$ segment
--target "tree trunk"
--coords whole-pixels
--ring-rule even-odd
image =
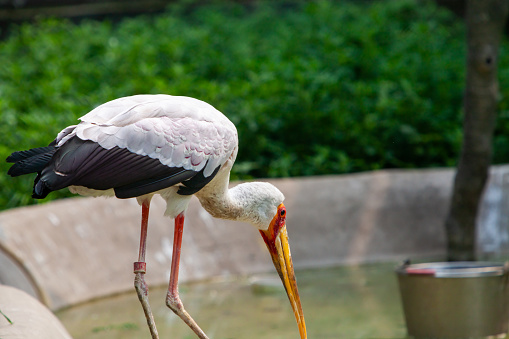
[[[462,260],[474,260],[476,255],[475,247],[476,243],[476,218],[480,199],[487,179],[492,153],[492,137],[496,119],[498,88],[497,71],[498,55],[500,42],[509,4],[507,0],[467,0],[466,16],[467,36],[467,60],[466,85],[464,95],[463,143],[454,184],[450,210],[445,223],[448,245],[448,259],[453,261]]]

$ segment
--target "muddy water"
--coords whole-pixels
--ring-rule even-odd
[[[394,270],[395,264],[378,264],[353,267],[297,271],[299,290],[305,315],[309,338],[323,339],[328,338],[404,338],[406,334]],[[187,284],[180,285],[180,294],[186,308],[211,339],[298,339],[299,335],[292,311],[283,288],[274,283],[277,276],[267,275],[242,279],[218,282]],[[62,311],[57,315],[75,339],[127,339],[150,338],[141,306],[134,291],[129,293],[92,302]],[[185,324],[164,305],[166,288],[151,288],[150,299],[158,329],[161,338],[184,339],[196,338]]]

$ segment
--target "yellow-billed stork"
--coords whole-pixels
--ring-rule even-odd
[[[243,183],[228,189],[230,172],[238,152],[238,138],[235,126],[226,116],[209,104],[190,97],[164,95],[135,95],[110,101],[99,106],[80,118],[80,123],[63,129],[48,146],[12,153],[6,161],[14,163],[7,173],[12,176],[37,172],[32,197],[39,199],[45,198],[50,192],[67,187],[74,193],[89,196],[115,196],[122,199],[135,197],[142,208],[141,235],[138,261],[134,263],[135,287],[146,317],[153,338],[159,338],[148,300],[148,289],[143,276],[146,271],[145,252],[150,200],[155,193],[160,195],[168,202],[165,214],[175,219],[174,239],[170,278],[166,304],[201,338],[208,337],[185,310],[178,293],[178,276],[185,211],[192,195],[197,197],[205,209],[214,217],[242,221],[252,224],[258,229],[266,244],[278,273],[283,283],[295,315],[301,339],[307,338],[305,323],[291,257],[286,226],[286,210],[283,204],[284,196],[276,187],[268,183],[258,182]]]

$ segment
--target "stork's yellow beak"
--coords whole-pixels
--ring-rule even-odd
[[[270,253],[275,267],[283,283],[297,321],[301,339],[307,339],[306,327],[302,308],[298,291],[290,250],[286,225],[286,209],[282,203],[278,208],[278,212],[272,221],[269,227],[266,231],[260,231]]]

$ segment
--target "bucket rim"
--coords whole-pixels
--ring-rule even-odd
[[[433,276],[437,278],[457,278],[476,277],[501,276],[505,274],[509,271],[509,267],[508,263],[479,261],[460,261],[456,262],[433,262],[413,264],[403,264],[396,269],[396,273],[399,275],[416,275]]]

